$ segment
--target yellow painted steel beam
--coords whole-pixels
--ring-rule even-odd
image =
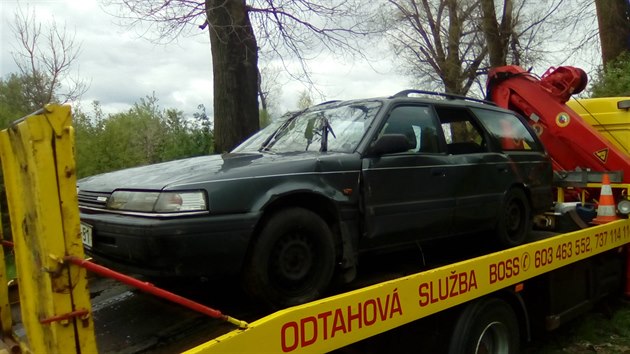
[[[23,348],[35,353],[93,353],[97,351],[85,270],[77,266],[64,264],[60,261],[66,254],[84,258],[79,224],[74,152],[74,135],[71,125],[70,106],[49,105],[41,111],[22,119],[0,133],[0,152],[11,221],[20,297],[21,318],[26,330],[27,343],[20,343]]]
[[[622,250],[622,246],[630,242],[630,221],[626,219],[554,237],[400,278],[277,312],[252,323],[244,330],[236,330],[189,350],[186,354],[217,353],[322,353],[329,352],[413,321],[505,288],[519,284],[526,280],[569,264],[614,249]]]

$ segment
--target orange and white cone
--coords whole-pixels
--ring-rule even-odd
[[[597,216],[592,221],[592,223],[597,224],[603,224],[614,221],[621,219],[616,215],[616,208],[611,186],[610,185],[610,180],[608,174],[603,174],[602,180],[602,184],[597,212]]]

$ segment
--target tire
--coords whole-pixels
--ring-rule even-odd
[[[305,303],[320,298],[329,285],[334,272],[335,260],[335,246],[332,233],[326,222],[314,212],[301,208],[288,208],[277,212],[268,219],[251,250],[244,274],[245,288],[253,299],[260,302],[270,309],[275,310]]]
[[[505,197],[500,211],[496,229],[496,238],[500,245],[506,248],[514,247],[523,244],[527,238],[531,230],[532,226],[531,207],[528,199],[523,190],[517,188],[513,188],[508,191]]]
[[[520,347],[520,339],[519,328],[515,313],[506,302],[496,298],[486,298],[473,302],[467,306],[458,319],[449,344],[449,354],[518,354]]]

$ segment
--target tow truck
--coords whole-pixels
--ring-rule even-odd
[[[541,216],[536,224],[549,231],[535,233],[532,242],[516,247],[447,261],[413,273],[361,287],[302,305],[281,310],[248,323],[135,279],[109,271],[85,259],[82,246],[77,203],[73,132],[69,106],[49,105],[32,115],[22,118],[0,133],[0,153],[11,222],[13,241],[1,240],[2,245],[15,253],[22,334],[16,332],[8,286],[0,286],[0,327],[2,331],[1,351],[45,353],[92,353],[97,351],[88,284],[88,271],[108,275],[148,292],[167,297],[232,326],[234,330],[189,349],[186,353],[313,353],[343,351],[350,347],[359,352],[378,351],[377,339],[403,329],[410,329],[414,351],[461,353],[513,353],[538,330],[552,330],[590,309],[606,295],[630,294],[628,245],[630,241],[630,220],[616,215],[615,209],[628,211],[627,200],[630,187],[630,159],[627,132],[608,132],[605,127],[596,129],[580,116],[602,116],[602,112],[589,111],[588,104],[580,104],[582,111],[578,113],[566,104],[570,97],[585,87],[585,74],[580,69],[569,67],[553,68],[539,78],[517,66],[494,68],[489,75],[488,98],[500,106],[514,110],[527,118],[543,141],[554,163],[558,181],[558,201],[553,211]],[[589,226],[574,210],[599,198],[598,218],[606,220]],[[4,255],[0,251],[0,282],[8,284]],[[617,114],[627,113],[628,100],[606,99],[618,103]],[[600,215],[600,210],[612,208],[614,215]],[[608,205],[614,197],[621,203],[617,206]],[[398,351],[393,345],[384,350]]]

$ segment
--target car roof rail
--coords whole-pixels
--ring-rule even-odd
[[[341,102],[341,100],[330,100],[328,101],[322,102],[315,105],[312,107],[320,106],[333,103],[337,102]]]
[[[398,92],[389,98],[394,98],[409,97],[410,94],[423,94],[444,97],[448,99],[456,99],[472,101],[485,104],[489,104],[495,106],[497,105],[494,102],[456,94],[438,92],[414,89],[409,89]]]

